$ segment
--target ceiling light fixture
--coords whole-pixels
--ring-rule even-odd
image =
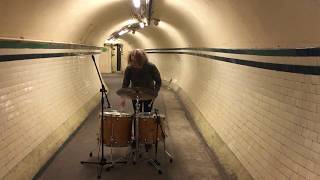
[[[140,0],[133,0],[133,4],[135,8],[140,8],[141,2],[140,4]]]
[[[128,33],[130,31],[128,29],[124,29],[122,30],[118,33],[120,37],[121,36],[124,34]]]
[[[153,17],[153,4],[154,0],[132,0],[133,5],[132,10],[132,18],[128,20],[125,26],[114,32],[109,36],[110,41],[112,38],[116,40],[117,39],[121,36],[129,32],[130,32],[135,35],[135,32],[153,25],[156,26],[160,23],[160,19],[156,18]]]

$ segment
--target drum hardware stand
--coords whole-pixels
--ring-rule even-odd
[[[115,161],[113,159],[113,142],[115,141],[114,134],[114,124],[112,121],[111,127],[112,125],[111,136],[110,151],[110,165],[105,169],[108,171],[112,168],[113,168],[115,164],[126,164],[127,162],[127,160],[122,161],[122,157],[119,159]]]
[[[100,167],[100,169],[98,173],[97,178],[101,178],[102,170],[104,166],[108,164],[112,164],[112,162],[106,160],[105,156],[104,155],[104,139],[103,141],[104,128],[103,123],[104,115],[103,110],[104,112],[104,95],[106,99],[108,106],[107,108],[111,108],[107,95],[107,90],[106,90],[101,77],[98,69],[96,63],[94,55],[92,55],[92,57],[97,73],[98,74],[101,85],[100,94],[101,92],[101,132],[100,136],[101,154],[101,159],[97,161],[92,162],[84,161],[79,162],[82,164],[92,164],[99,165]],[[91,156],[91,153],[90,154]]]
[[[139,117],[140,107],[140,99],[138,95],[136,98],[136,99],[134,115],[135,118],[133,122],[135,128],[134,129],[133,137],[133,141],[135,144],[135,148],[134,146],[135,150],[132,152],[133,156],[133,164],[136,164],[137,156],[137,155],[139,152],[139,119],[138,115]]]
[[[164,141],[163,139],[164,143],[164,150],[165,154],[169,157],[169,162],[172,163],[173,162],[173,158],[171,154],[166,150],[166,146],[165,139],[166,138],[164,134],[163,137],[164,135]]]
[[[159,174],[162,174],[162,171],[160,167],[160,164],[157,158],[158,151],[159,135],[158,136],[159,131],[159,127],[160,127],[161,133],[164,139],[164,151],[169,158],[170,163],[174,162],[173,161],[172,155],[166,150],[165,141],[165,135],[161,124],[160,115],[158,113],[158,109],[155,108],[156,120],[157,127],[156,128],[156,136],[155,151],[155,155],[154,159],[151,159],[147,162],[151,165],[157,170]]]
[[[160,116],[158,114],[158,109],[155,109],[156,116],[158,120],[157,121],[157,125],[158,125],[160,126],[161,134],[163,138],[164,152],[169,158],[169,162],[172,163],[173,161],[173,156],[167,151],[166,146],[166,135],[161,124],[160,120]]]
[[[163,138],[164,149],[164,153],[169,157],[169,162],[172,163],[173,161],[173,157],[166,149],[166,143],[165,138],[166,140],[166,135],[161,124],[160,117],[160,115],[158,113],[158,109],[155,108],[155,112],[157,120],[157,126],[159,126],[161,131],[161,134]]]
[[[163,139],[164,143],[163,141],[164,145],[164,152],[169,158],[169,162],[172,163],[173,163],[173,156],[167,151],[166,146],[165,137],[166,139],[165,135],[166,136],[164,132],[163,131],[161,124],[160,123],[160,127],[163,135]]]
[[[157,161],[158,145],[158,140],[159,142],[158,134],[160,121],[160,117],[158,115],[158,109],[155,108],[156,118],[156,124],[157,122],[156,131],[156,136],[155,151],[155,155],[154,159],[151,159],[147,162],[151,165],[155,168],[156,168],[159,174],[162,174],[162,170],[160,168],[160,164],[158,160]]]
[[[132,155],[133,160],[133,164],[137,163],[136,162],[136,158],[135,153],[133,150],[133,149],[135,145],[134,142],[135,144],[135,117],[136,119],[135,115],[134,113],[134,116],[132,118],[132,123],[131,130],[132,128],[131,141],[132,143],[130,147],[131,149],[131,153],[128,153]]]

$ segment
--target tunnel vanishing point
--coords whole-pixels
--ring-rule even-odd
[[[320,14],[320,0],[248,0],[244,1],[214,0],[141,0],[139,7],[135,7],[132,0],[0,0],[0,179],[32,179],[84,121],[88,115],[100,102],[99,92],[100,84],[91,57],[93,53],[97,59],[101,73],[123,72],[126,67],[128,53],[133,49],[144,49],[150,60],[159,68],[163,82],[172,89],[179,98],[191,120],[212,152],[216,155],[227,173],[239,179],[320,179]]]

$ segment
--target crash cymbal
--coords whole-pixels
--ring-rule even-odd
[[[119,96],[124,97],[126,97],[132,99],[136,99],[138,96],[140,100],[148,100],[153,99],[155,98],[154,91],[151,89],[139,87],[135,87],[133,88],[122,88],[116,91],[118,92],[116,92]]]

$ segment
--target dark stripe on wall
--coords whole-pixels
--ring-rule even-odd
[[[218,52],[222,53],[241,54],[249,55],[270,56],[288,56],[301,57],[320,56],[320,48],[314,47],[312,48],[306,48],[286,49],[232,49],[212,48],[170,48],[150,49],[144,49],[147,51],[168,51],[173,50],[171,51],[184,50],[205,51],[210,52]]]
[[[96,50],[100,50],[103,48],[101,47],[94,46],[79,44],[74,44],[62,43],[46,42],[34,41],[14,40],[8,40],[0,39],[0,48],[7,48],[18,49],[22,48],[35,49],[85,49]]]
[[[67,56],[82,56],[86,55],[99,54],[99,52],[83,52],[79,53],[79,52],[77,53],[55,53],[37,54],[26,54],[8,55],[0,55],[0,62],[10,61],[23,60],[31,59],[48,58],[64,57]]]
[[[175,54],[184,54],[196,56],[215,60],[231,63],[247,66],[265,69],[279,71],[294,73],[304,74],[313,75],[320,75],[320,66],[309,66],[301,65],[281,64],[262,62],[251,61],[225,57],[217,56],[206,54],[189,52],[185,52],[175,51],[177,52],[171,51],[145,51],[148,53],[154,53]]]

